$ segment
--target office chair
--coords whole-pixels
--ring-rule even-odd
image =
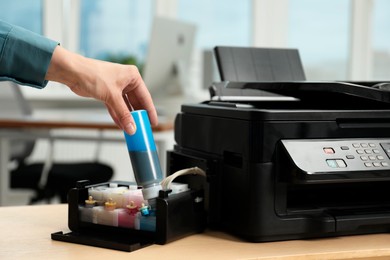
[[[109,181],[113,175],[113,171],[112,167],[97,161],[88,161],[64,163],[53,162],[53,153],[54,138],[49,138],[50,144],[46,160],[45,162],[29,163],[27,159],[32,153],[35,145],[35,140],[25,139],[27,140],[10,140],[10,160],[17,165],[10,172],[10,185],[11,189],[27,189],[32,190],[36,193],[30,200],[30,205],[45,199],[48,203],[54,196],[59,196],[61,202],[66,203],[68,190],[73,188],[78,180],[90,180],[91,184],[105,182]],[[32,116],[32,111],[28,102],[24,97],[18,85],[12,82],[5,81],[0,83],[0,116],[9,118]],[[17,131],[22,131],[28,134],[30,130],[18,129]]]

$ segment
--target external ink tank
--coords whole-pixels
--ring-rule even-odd
[[[158,197],[159,190],[161,190],[162,173],[155,143],[153,136],[149,119],[146,110],[137,110],[130,112],[136,124],[136,131],[134,135],[130,135],[125,132],[125,137],[134,174],[137,185],[142,186],[143,197],[146,200],[152,199]]]

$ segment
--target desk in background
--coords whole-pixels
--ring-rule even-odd
[[[89,112],[69,115],[63,114],[59,118],[58,113],[56,116],[34,117],[10,118],[0,118],[0,205],[6,205],[10,182],[9,177],[8,165],[9,157],[9,141],[12,139],[45,139],[68,140],[88,141],[107,142],[125,142],[123,137],[117,138],[101,136],[99,137],[90,137],[83,135],[79,136],[75,135],[50,135],[50,130],[57,129],[66,129],[102,130],[120,130],[109,117],[94,113]],[[173,129],[171,123],[163,123],[153,128],[153,131],[163,170],[164,169],[166,157],[165,158],[166,145],[164,133]],[[17,130],[29,130],[28,135],[25,133]]]
[[[363,235],[322,239],[298,240],[261,243],[253,243],[245,242],[224,233],[215,231],[208,231],[204,233],[193,235],[165,245],[152,245],[131,253],[50,240],[51,233],[62,231],[68,232],[67,223],[67,205],[50,205],[7,207],[0,207],[0,226],[2,227],[0,239],[0,259],[116,259],[167,259],[172,260],[181,259],[279,259],[390,259],[390,234]]]

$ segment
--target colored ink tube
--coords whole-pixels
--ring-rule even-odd
[[[138,110],[130,112],[136,124],[136,130],[135,134],[131,135],[124,133],[131,162],[133,168],[135,179],[138,185],[142,187],[142,191],[144,199],[147,200],[158,197],[159,192],[162,188],[160,184],[162,180],[162,173],[160,164],[155,143],[153,136],[149,119],[146,110]]]

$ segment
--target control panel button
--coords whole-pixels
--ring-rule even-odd
[[[381,163],[377,162],[375,162],[373,163],[374,167],[381,167]]]
[[[346,168],[347,166],[344,160],[340,159],[336,159],[336,164],[337,162],[338,167],[342,168]]]
[[[372,163],[367,162],[363,164],[367,167],[372,167],[373,166]]]
[[[378,154],[381,152],[377,149],[373,149],[373,153]]]
[[[347,165],[343,159],[327,159],[326,162],[327,163],[329,167],[334,168],[346,168],[347,166]]]
[[[326,154],[334,154],[335,152],[333,148],[329,147],[324,147],[323,149]]]
[[[326,161],[328,165],[329,166],[333,168],[338,168],[338,166],[336,162],[336,160],[330,159],[326,160]]]
[[[349,150],[349,147],[347,146],[341,146],[341,148],[340,146],[341,150]]]
[[[376,156],[371,155],[370,154],[369,159],[373,161],[376,160]]]
[[[359,145],[363,148],[367,148],[368,146],[368,144],[366,143],[362,143]]]
[[[376,144],[372,143],[369,143],[369,146],[374,148],[375,146],[376,148]]]
[[[384,157],[380,155],[378,155],[377,158],[379,160],[384,160]]]
[[[361,160],[363,161],[367,161],[368,159],[368,157],[366,156],[360,156]]]
[[[364,151],[360,149],[359,149],[355,151],[359,154],[364,154]]]
[[[386,162],[381,162],[381,165],[385,167],[388,167],[390,165]]]
[[[353,155],[346,155],[346,158],[349,159],[354,159],[356,157]]]
[[[366,149],[364,150],[366,154],[372,154],[372,150],[368,149]]]

